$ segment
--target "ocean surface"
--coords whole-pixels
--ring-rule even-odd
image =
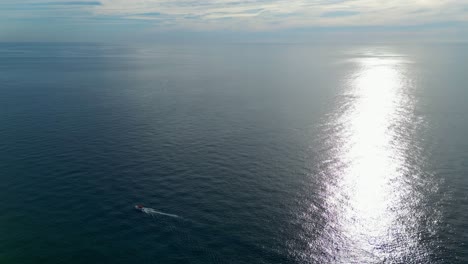
[[[468,44],[380,45],[296,45],[291,44],[173,45],[123,45],[68,43],[1,43],[0,48],[0,263],[359,263],[468,263]],[[134,209],[136,203],[149,208],[144,213]]]

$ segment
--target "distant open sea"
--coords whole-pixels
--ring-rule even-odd
[[[71,43],[1,43],[0,48],[0,263],[299,263],[468,263],[468,60],[468,44],[380,45],[295,45],[291,44],[125,45]],[[151,209],[145,213],[134,209],[137,203]]]

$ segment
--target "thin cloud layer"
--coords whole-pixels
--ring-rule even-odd
[[[127,19],[156,20],[167,26],[186,28],[207,29],[214,28],[223,29],[223,28],[248,30],[319,26],[377,26],[410,25],[456,21],[460,22],[468,20],[468,13],[466,12],[467,0],[418,0],[414,1],[398,0],[379,1],[375,0],[319,0],[315,1],[301,0],[295,1],[273,0],[212,0],[203,2],[191,0],[101,0],[101,5],[92,9],[93,14],[100,16],[116,16]]]
[[[31,17],[42,18],[80,19],[99,20],[125,21],[132,20],[150,25],[154,28],[165,30],[177,29],[190,30],[209,30],[266,31],[282,29],[316,27],[391,26],[408,26],[443,23],[465,23],[468,19],[468,0],[389,0],[385,1],[375,0],[218,0],[199,1],[195,0],[102,0],[94,1],[86,0],[78,1],[50,0],[46,1],[36,0],[25,0],[20,2],[15,0],[3,0],[0,4],[0,14],[5,18],[27,19]]]

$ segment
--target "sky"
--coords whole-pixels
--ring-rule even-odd
[[[468,0],[284,0],[99,0],[0,0],[0,41],[90,41],[175,40],[200,39],[250,40],[307,41],[326,39],[337,41],[371,39],[426,39],[454,41],[468,41]]]

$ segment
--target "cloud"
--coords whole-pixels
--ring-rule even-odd
[[[385,1],[375,0],[227,0],[100,0],[67,1],[61,0],[25,0],[21,1],[13,0],[0,0],[0,14],[5,18],[17,18],[58,16],[63,17],[99,20],[109,18],[122,21],[136,20],[140,23],[146,23],[156,29],[165,30],[184,30],[203,31],[224,30],[247,31],[272,31],[276,30],[327,27],[350,27],[391,26],[398,27],[453,22],[468,22],[467,10],[468,0],[389,0]]]
[[[451,21],[468,21],[467,17],[463,10],[468,0],[417,0],[413,1],[401,0],[378,1],[374,0],[299,0],[295,1],[275,0],[211,0],[207,1],[183,0],[102,0],[101,5],[93,9],[94,15],[107,16],[116,16],[129,19],[151,19],[155,16],[144,16],[140,14],[157,13],[172,19],[172,26],[182,28],[211,28],[265,29],[296,27],[334,26],[363,26],[410,25]]]
[[[101,2],[95,1],[66,1],[62,2],[58,1],[56,2],[42,2],[34,3],[31,5],[44,6],[97,6],[101,5]]]
[[[339,17],[352,16],[360,14],[360,12],[354,11],[332,11],[330,12],[326,12],[321,14],[321,17]]]

